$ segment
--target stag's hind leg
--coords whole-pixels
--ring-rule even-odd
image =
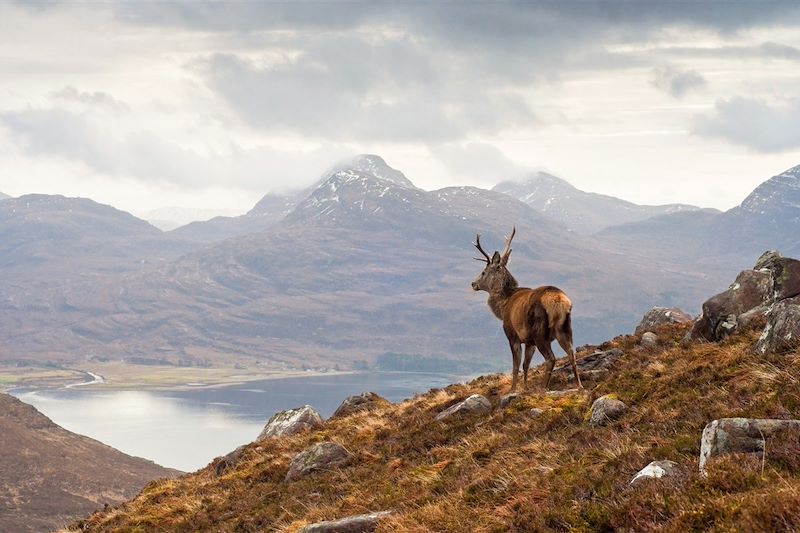
[[[517,380],[521,358],[521,343],[516,341],[510,341],[509,342],[512,354],[513,367],[512,374],[512,381],[511,390],[512,392],[516,390]]]
[[[550,381],[556,358],[550,346],[550,342],[544,339],[541,339],[536,341],[536,346],[542,354],[545,360],[544,367],[544,371],[543,386],[545,390],[548,390]]]
[[[583,389],[576,363],[574,350],[573,348],[572,335],[571,320],[568,315],[566,320],[562,326],[556,330],[556,338],[559,344],[568,356],[575,378],[578,389]]]
[[[523,365],[524,384],[524,388],[527,389],[528,376],[528,372],[532,358],[536,348],[534,344],[526,343],[525,346],[525,355]]]

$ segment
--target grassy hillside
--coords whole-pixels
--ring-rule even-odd
[[[701,431],[712,418],[737,417],[800,418],[800,358],[798,354],[764,359],[751,353],[754,334],[739,335],[720,345],[703,344],[687,349],[678,344],[685,330],[678,327],[660,330],[658,348],[639,347],[637,336],[620,337],[603,347],[621,347],[625,353],[605,380],[588,384],[587,394],[550,395],[532,389],[504,410],[497,406],[500,396],[509,390],[509,375],[483,377],[465,385],[452,385],[402,403],[328,422],[323,430],[249,445],[240,464],[217,477],[213,465],[183,478],[150,483],[134,501],[100,512],[72,526],[71,531],[295,531],[305,524],[372,511],[393,510],[394,514],[381,522],[378,531],[444,531],[448,532],[661,530],[666,531],[787,531],[800,529],[800,448],[798,442],[768,443],[764,463],[753,455],[728,455],[712,462],[706,478],[697,473]],[[336,441],[355,454],[355,462],[343,469],[317,473],[289,483],[283,481],[291,458],[311,443]],[[632,408],[623,418],[605,427],[590,427],[585,417],[594,398],[613,392]],[[494,406],[492,413],[443,422],[433,420],[438,412],[473,393],[485,394]],[[686,468],[685,476],[651,480],[630,488],[629,482],[639,469],[658,459],[671,459]],[[533,407],[545,409],[540,417],[530,415]]]

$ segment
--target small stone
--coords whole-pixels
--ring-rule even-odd
[[[369,411],[381,406],[388,405],[389,402],[374,392],[364,392],[364,393],[347,397],[340,405],[330,418],[335,418],[348,416],[357,412],[365,411]]]
[[[586,356],[576,359],[576,365],[582,377],[588,373],[598,371],[595,375],[600,376],[605,371],[610,369],[623,354],[622,350],[615,348],[610,350],[596,351]],[[571,363],[567,363],[554,369],[554,375],[562,374],[568,381],[571,377],[574,379]]]
[[[537,418],[541,416],[544,412],[544,410],[540,408],[531,408],[529,411],[529,415],[533,418]]]
[[[293,458],[286,476],[286,481],[290,481],[321,470],[328,470],[346,465],[352,460],[353,455],[342,446],[337,443],[328,442],[314,444]]]
[[[508,393],[500,398],[499,403],[499,408],[505,408],[509,406],[520,398],[520,395],[517,393]]]
[[[546,396],[554,398],[559,398],[563,397],[577,394],[581,394],[585,392],[585,390],[574,388],[575,389],[556,390],[546,391]]]
[[[655,348],[658,344],[658,339],[655,333],[651,332],[646,332],[642,334],[641,341],[641,345],[648,348]]]
[[[629,409],[627,405],[610,394],[600,397],[591,405],[589,422],[591,426],[602,426],[623,416]]]
[[[308,525],[299,530],[299,533],[368,533],[374,531],[381,519],[391,514],[388,510],[382,512],[378,512],[347,517],[338,520],[326,521]]]
[[[306,405],[305,406],[280,412],[271,417],[256,440],[257,441],[272,437],[280,437],[295,434],[302,431],[318,428],[322,426],[324,422],[318,412],[312,406]]]
[[[630,485],[635,485],[647,479],[659,479],[663,477],[672,477],[680,473],[681,469],[678,463],[668,460],[652,461],[634,476],[630,482]]]
[[[473,394],[464,400],[439,413],[435,419],[438,421],[444,420],[453,416],[460,416],[472,414],[483,414],[491,412],[491,404],[487,398],[478,394]]]

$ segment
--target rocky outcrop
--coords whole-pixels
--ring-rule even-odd
[[[701,316],[696,320],[688,337],[693,340],[719,341],[732,334],[736,329],[738,316],[764,304],[772,298],[773,290],[772,276],[770,272],[765,270],[745,270],[738,275],[735,281],[727,290],[712,297],[703,304]]]
[[[267,438],[291,435],[306,430],[315,429],[323,425],[323,420],[317,411],[309,405],[280,412],[271,417],[256,440],[260,441]]]
[[[375,393],[371,392],[364,392],[364,393],[347,397],[340,405],[333,414],[331,418],[335,418],[348,416],[357,412],[366,411],[370,411],[379,407],[390,404],[387,400]]]
[[[675,307],[670,308],[662,307],[654,307],[646,313],[635,329],[635,334],[639,335],[648,331],[652,331],[659,326],[673,324],[689,323],[693,320],[692,316]]]
[[[608,374],[611,368],[622,355],[622,350],[615,348],[610,350],[596,351],[575,361],[582,379],[591,380],[601,378]],[[574,381],[574,375],[570,364],[567,363],[553,370],[554,376],[562,376],[567,382]]]
[[[780,354],[793,351],[800,347],[800,296],[777,302],[767,314],[767,324],[755,346],[755,351],[760,354]]]
[[[246,445],[242,445],[226,455],[219,458],[215,461],[214,468],[215,473],[219,476],[235,466],[240,461],[247,446]]]
[[[668,460],[659,460],[650,463],[636,474],[630,481],[630,485],[636,485],[646,480],[655,479],[659,479],[665,477],[673,477],[683,472],[682,469],[676,462]]]
[[[702,431],[699,465],[701,472],[705,471],[706,464],[712,457],[728,453],[752,453],[763,454],[765,447],[765,441],[773,437],[784,436],[790,432],[800,437],[800,420],[759,419],[737,418],[724,418],[710,422]]]
[[[623,402],[619,400],[612,394],[608,394],[601,397],[594,401],[589,412],[589,424],[592,426],[602,426],[620,418],[629,410],[628,406]]]
[[[320,522],[306,526],[299,530],[299,533],[368,533],[374,531],[381,519],[391,514],[389,511],[384,511],[353,516],[331,521]]]
[[[351,462],[353,455],[339,444],[330,442],[314,444],[294,457],[291,462],[285,478],[287,482],[321,470],[328,470],[344,466]]]
[[[473,394],[464,400],[446,409],[438,414],[435,418],[438,422],[453,417],[457,417],[476,414],[485,414],[491,412],[491,404],[487,398],[478,394]]]
[[[754,269],[741,272],[734,283],[725,291],[712,297],[703,304],[703,310],[685,339],[686,344],[698,340],[719,341],[737,331],[763,327],[766,321],[766,327],[755,349],[761,354],[785,352],[798,346],[792,341],[800,335],[800,302],[797,298],[800,293],[800,261],[783,257],[776,251],[764,252],[755,264]]]

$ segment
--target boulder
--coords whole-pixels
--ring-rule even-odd
[[[679,309],[674,307],[670,308],[662,307],[652,307],[644,316],[635,330],[635,334],[639,335],[647,331],[652,331],[657,327],[662,325],[688,323],[693,322],[693,317]]]
[[[364,392],[364,393],[347,397],[340,405],[333,414],[331,418],[343,417],[348,416],[357,412],[365,411],[369,411],[381,406],[387,405],[390,403],[378,394],[371,392]]]
[[[791,258],[781,257],[773,260],[769,267],[773,278],[774,300],[777,301],[795,297],[800,295],[800,261]]]
[[[600,375],[607,373],[614,364],[623,354],[622,350],[615,348],[610,350],[596,351],[586,356],[576,359],[576,364],[583,380],[584,375],[590,377]],[[555,376],[560,375],[564,377],[568,380],[574,380],[573,371],[568,361],[567,363],[555,368],[553,372]]]
[[[635,485],[643,481],[650,479],[659,479],[663,477],[672,477],[680,474],[682,470],[678,463],[668,460],[661,460],[651,462],[634,476],[630,482],[630,485]]]
[[[702,431],[699,465],[701,473],[705,471],[706,464],[710,458],[727,453],[755,453],[762,454],[765,447],[765,440],[785,433],[792,432],[800,436],[800,420],[760,419],[736,418],[724,418],[710,422]]]
[[[800,347],[800,297],[795,297],[777,302],[767,314],[767,324],[761,336],[754,346],[756,352],[763,355],[772,354],[780,354],[793,351]]]
[[[590,425],[595,426],[602,426],[623,416],[629,409],[625,403],[619,400],[613,394],[609,394],[601,397],[594,401],[590,409],[589,420]]]
[[[382,512],[378,512],[347,517],[337,520],[320,522],[306,526],[299,530],[299,533],[368,533],[374,531],[381,519],[391,514],[388,510]]]
[[[242,445],[226,455],[219,458],[215,461],[214,468],[216,475],[219,476],[223,474],[238,463],[242,456],[247,445]]]
[[[280,412],[271,417],[256,440],[260,441],[267,438],[291,435],[302,431],[319,428],[323,425],[323,420],[317,411],[309,405]]]
[[[702,313],[694,323],[691,330],[687,336],[688,340],[697,340],[718,341],[724,339],[735,331],[737,327],[737,318],[744,313],[771,301],[773,293],[773,279],[770,271],[764,269],[760,270],[744,270],[737,276],[736,280],[727,290],[712,297],[703,304]]]
[[[655,348],[658,344],[658,339],[655,333],[649,331],[642,334],[641,345],[648,348]]]
[[[744,331],[758,327],[760,328],[764,326],[765,318],[770,307],[766,305],[762,305],[754,308],[744,313],[740,314],[737,318],[736,331]]]
[[[499,401],[499,408],[505,408],[509,406],[520,398],[520,395],[517,393],[509,393],[502,396]]]
[[[478,394],[473,394],[464,400],[439,413],[435,419],[439,421],[455,416],[461,416],[475,414],[483,414],[491,412],[491,404],[487,398]]]
[[[294,457],[291,462],[285,480],[290,481],[321,470],[328,470],[346,465],[351,462],[353,455],[342,446],[336,443],[328,442],[314,444]]]

